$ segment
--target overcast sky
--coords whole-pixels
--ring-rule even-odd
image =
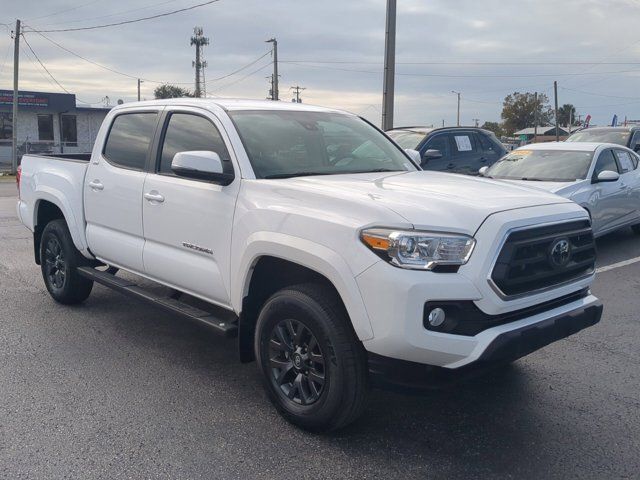
[[[580,115],[592,114],[594,124],[609,123],[614,113],[620,118],[640,119],[640,29],[640,0],[546,0],[524,1],[486,0],[398,0],[395,125],[455,124],[457,90],[462,93],[462,123],[499,121],[503,97],[514,91],[545,92],[552,101],[553,79],[559,82],[559,103],[574,103]],[[281,99],[291,100],[290,85],[304,86],[303,102],[352,110],[380,124],[386,0],[221,0],[214,4],[171,16],[128,25],[75,32],[45,33],[54,41],[88,59],[133,76],[150,80],[142,83],[142,97],[153,98],[154,81],[179,83],[192,89],[194,48],[188,44],[194,25],[202,26],[211,43],[205,50],[208,96],[263,98],[268,94],[269,55],[239,73],[218,81],[212,81],[249,64],[269,50],[268,38],[276,36],[279,44]],[[13,24],[18,17],[32,29],[46,30],[103,24],[149,16],[196,4],[205,0],[35,0],[5,1],[0,12],[0,23]],[[87,63],[27,30],[26,38],[42,62],[63,87],[76,94],[79,101],[99,103],[102,98],[136,100],[136,80]],[[20,89],[57,92],[62,91],[37,64],[29,49],[22,43]],[[12,88],[12,44],[8,28],[0,25],[0,88]]]

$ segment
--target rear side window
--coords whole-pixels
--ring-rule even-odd
[[[105,146],[103,154],[108,161],[118,166],[136,170],[143,170],[145,166],[147,156],[152,139],[157,120],[157,114],[154,112],[143,113],[119,114],[113,121]]]
[[[222,160],[224,173],[229,173],[233,172],[229,153],[219,131],[213,123],[207,119],[198,115],[183,113],[175,113],[170,116],[161,150],[160,158],[159,173],[166,174],[173,174],[171,167],[172,160],[176,153],[187,151],[211,151],[217,153]]]
[[[629,152],[624,151],[620,150],[616,150],[615,153],[618,159],[618,162],[620,166],[620,173],[625,173],[635,169],[633,161]]]
[[[484,153],[491,154],[498,154],[503,153],[499,147],[491,138],[484,134],[478,133],[476,136],[481,146]]]

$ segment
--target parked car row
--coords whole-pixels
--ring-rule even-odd
[[[400,127],[385,132],[401,147],[417,151],[414,155],[423,169],[484,176],[545,190],[573,200],[584,208],[591,217],[595,236],[600,236],[621,228],[632,227],[636,233],[640,233],[640,172],[638,165],[640,158],[636,152],[640,151],[640,126],[621,127],[597,127],[580,130],[569,137],[565,142],[532,144],[515,149],[509,153],[491,132],[479,128],[463,127],[434,128],[418,127]]]

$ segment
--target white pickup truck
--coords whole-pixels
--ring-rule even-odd
[[[482,179],[420,170],[407,153],[365,120],[345,112],[296,104],[263,101],[174,99],[116,106],[106,117],[90,157],[23,156],[19,181],[18,215],[34,236],[34,252],[50,295],[61,304],[74,304],[86,300],[95,281],[199,322],[225,335],[237,336],[241,361],[257,360],[269,397],[285,418],[309,430],[337,429],[354,420],[363,409],[370,384],[422,388],[515,359],[600,321],[602,305],[588,290],[594,276],[595,246],[587,212],[569,200],[533,189]],[[151,281],[163,288],[142,288]]]

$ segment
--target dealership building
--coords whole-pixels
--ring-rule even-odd
[[[19,156],[27,152],[38,153],[81,153],[90,152],[101,124],[111,107],[87,107],[77,106],[74,94],[20,91],[18,97],[17,143]],[[6,169],[11,163],[13,125],[12,116],[13,90],[0,90],[0,169]]]

